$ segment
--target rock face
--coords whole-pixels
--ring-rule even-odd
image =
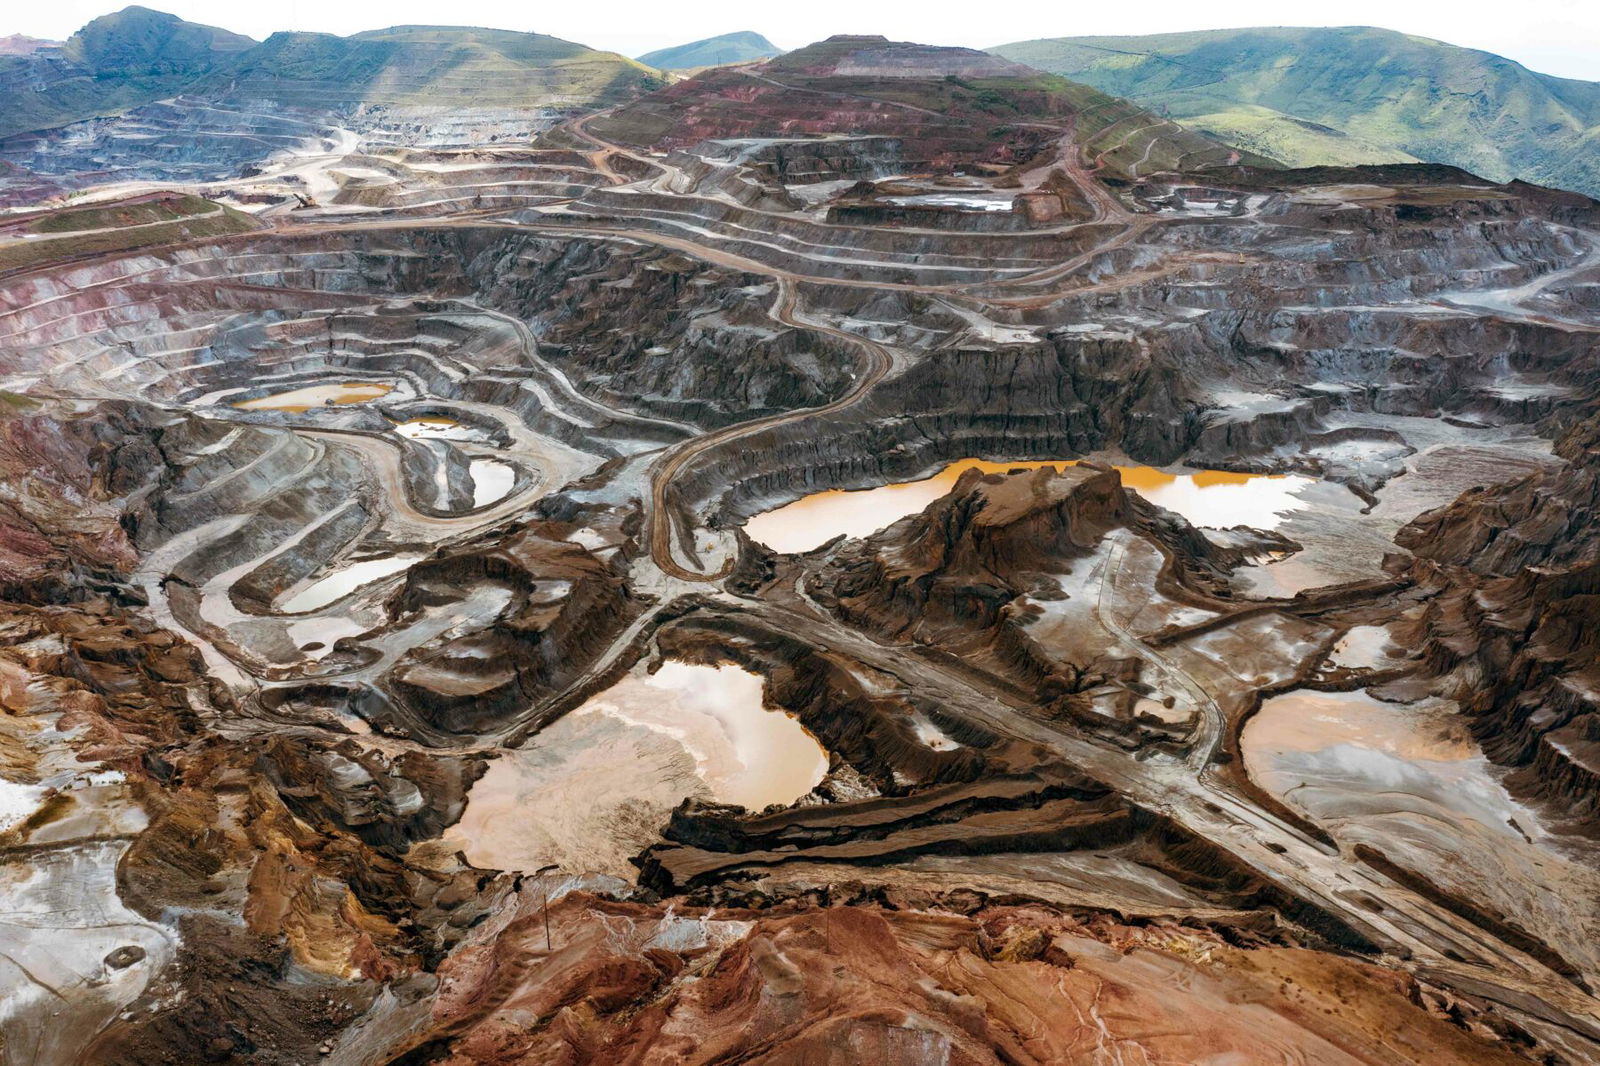
[[[966,903],[964,914],[862,903],[818,909],[795,901],[759,911],[734,906],[663,909],[613,903],[574,891],[550,908],[551,953],[546,952],[537,891],[525,887],[515,906],[504,909],[451,964],[429,1028],[451,1034],[452,1062],[476,1064],[617,1062],[712,1063],[735,1053],[757,1063],[848,1062],[987,1064],[1085,1062],[1110,1045],[1123,1055],[1196,1062],[1218,1057],[1241,1063],[1264,1063],[1302,1052],[1326,1063],[1512,1063],[1416,1005],[1430,996],[1404,975],[1279,946],[1236,947],[1212,931],[1161,924],[1130,926],[1103,919],[1078,920],[1047,908]],[[1245,1034],[1229,1018],[1240,998],[1254,1003],[1263,1021]],[[1171,996],[1174,983],[1187,989],[1180,1008]]]
[[[0,462],[6,467],[4,511],[0,521],[0,582],[9,589],[42,597],[73,595],[94,570],[103,572],[132,564],[136,556],[119,522],[120,511],[110,504],[96,453],[123,455],[123,468],[113,476],[131,488],[154,468],[153,448],[134,426],[28,412],[33,403],[15,397],[11,402],[17,405],[0,424]]]
[[[1062,469],[1046,467],[1027,475],[996,477],[969,470],[952,494],[928,510],[886,530],[839,560],[840,572],[830,591],[841,609],[863,623],[870,618],[891,635],[906,634],[928,643],[941,643],[940,628],[954,622],[981,627],[998,622],[1005,604],[1018,597],[1031,576],[1051,573],[1091,554],[1111,528],[1134,527],[1157,539],[1171,539],[1166,547],[1188,571],[1177,579],[1198,582],[1207,567],[1214,582],[1224,568],[1211,561],[1226,555],[1179,519],[1161,520],[1153,509],[1124,493],[1117,471],[1085,464]]]
[[[388,609],[394,619],[457,602],[461,590],[504,585],[510,594],[495,626],[407,656],[394,673],[397,700],[433,726],[455,733],[490,729],[533,701],[558,694],[572,685],[591,661],[636,613],[618,567],[604,564],[582,546],[528,529],[514,537],[481,546],[469,545],[413,567]]]
[[[1600,423],[1591,418],[1568,429],[1555,448],[1568,465],[1503,485],[1477,487],[1446,508],[1425,514],[1401,531],[1397,541],[1416,555],[1411,574],[1432,595],[1412,634],[1441,688],[1458,698],[1487,754],[1497,761],[1520,768],[1517,776],[1534,790],[1587,819],[1600,815],[1600,642],[1593,623],[1600,597]]]
[[[1062,597],[1053,587],[1066,573],[1083,575],[1097,562],[1111,530],[1127,530],[1173,563],[1158,578],[1163,592],[1204,603],[1217,593],[1227,596],[1224,573],[1245,559],[1243,552],[1219,549],[1177,516],[1162,513],[1123,490],[1117,470],[1080,465],[1001,477],[969,471],[946,499],[866,540],[840,551],[814,593],[852,624],[889,638],[939,648],[973,662],[983,662],[1035,686],[1041,703],[1048,705],[1095,686],[1099,674],[1091,663],[1064,661],[1058,650],[1040,642],[1032,624],[1040,609],[1032,600]],[[1076,580],[1067,600],[1105,596],[1094,584]],[[1258,552],[1286,546],[1270,539],[1256,543]]]

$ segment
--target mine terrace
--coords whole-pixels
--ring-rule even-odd
[[[358,106],[313,93],[265,104],[242,75],[53,134],[0,138],[0,546],[0,879],[0,1016],[9,1063],[1149,1062],[1484,1063],[1600,1061],[1600,689],[1595,600],[1600,559],[1600,209],[1586,197],[1425,164],[1287,170],[1120,100],[981,52],[839,36],[793,53],[661,82],[606,73],[593,105]]]

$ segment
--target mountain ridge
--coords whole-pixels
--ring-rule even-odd
[[[395,26],[345,36],[282,30],[261,41],[136,6],[91,21],[62,45],[16,40],[13,52],[0,52],[0,138],[55,129],[89,119],[110,117],[182,93],[233,94],[316,109],[357,105],[457,104],[544,107],[611,105],[661,84],[658,73],[633,59],[547,35],[481,28],[442,26]]]
[[[707,69],[592,121],[593,131],[627,144],[658,149],[687,147],[706,139],[778,138],[787,140],[821,135],[893,139],[900,164],[916,169],[943,170],[968,165],[1008,167],[1033,158],[1073,123],[1079,151],[1114,173],[1167,170],[1239,162],[1231,147],[1151,116],[1138,107],[1093,88],[979,50],[892,41],[880,36],[836,35],[755,66]]]
[[[1300,28],[1261,27],[1126,37],[1064,37],[1015,42],[990,49],[995,54],[1034,65],[1154,107],[1215,136],[1296,165],[1345,165],[1421,159],[1460,166],[1497,182],[1517,178],[1595,194],[1600,187],[1600,84],[1540,74],[1497,54],[1373,27]]]
[[[634,90],[645,90],[657,82],[654,71],[626,57],[547,35],[470,27],[396,26],[346,36],[280,31],[192,85],[194,92],[229,92],[309,107],[421,104],[430,106],[467,101],[473,106],[553,106],[568,103],[615,103]]]
[[[169,96],[210,71],[227,56],[255,46],[254,40],[219,28],[190,23],[168,14],[133,6],[91,21],[60,46],[45,41],[31,47],[19,43],[17,51],[0,53],[0,138],[112,114]]]

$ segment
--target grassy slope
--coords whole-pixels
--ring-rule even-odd
[[[61,234],[118,227],[148,225],[215,213],[218,205],[194,195],[179,195],[152,199],[57,210],[43,215],[29,227],[34,234]]]
[[[605,105],[627,100],[662,83],[658,74],[634,60],[543,35],[454,27],[399,27],[342,38],[323,34],[281,33],[261,43],[137,7],[91,22],[60,50],[44,55],[0,56],[0,137],[113,114],[182,92],[244,96],[318,109],[364,104],[451,107],[551,107]]]
[[[132,7],[90,22],[59,49],[35,54],[0,56],[0,137],[64,125],[88,118],[109,115],[174,94],[228,56],[255,45],[251,39],[142,8]]]
[[[751,31],[741,31],[709,38],[674,47],[657,50],[638,57],[640,63],[663,70],[687,70],[774,57],[782,52],[763,36]]]
[[[197,93],[223,92],[313,109],[360,105],[451,107],[554,107],[617,102],[661,83],[653,71],[630,59],[544,35],[458,27],[396,27],[343,38],[325,34],[279,33],[222,67],[193,88]]]
[[[28,226],[29,231],[50,236],[49,240],[0,242],[0,275],[72,258],[152,247],[261,229],[264,224],[245,213],[192,196],[171,197],[66,209],[42,215]]]
[[[1174,117],[1295,164],[1374,162],[1418,158],[1454,164],[1499,181],[1517,177],[1600,194],[1600,85],[1536,74],[1502,57],[1384,30],[1364,28],[1305,29],[1277,28],[1128,37],[1070,38],[1021,42],[992,49],[996,54],[1053,71],[1168,112]]]

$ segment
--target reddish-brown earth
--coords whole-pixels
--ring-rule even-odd
[[[1486,1048],[1470,1031],[1483,1027],[1472,1008],[1399,973],[1253,939],[1242,946],[1208,929],[1162,922],[1135,925],[1028,904],[985,904],[978,898],[824,905],[786,902],[759,909],[621,905],[576,892],[550,907],[550,953],[537,892],[528,890],[478,933],[441,973],[442,987],[425,1031],[434,1041],[447,1034],[449,1051],[435,1060],[449,1064],[747,1063],[1038,1064],[1103,1061],[1272,1063],[1298,1059],[1330,1064],[1512,1063],[1516,1057]]]

